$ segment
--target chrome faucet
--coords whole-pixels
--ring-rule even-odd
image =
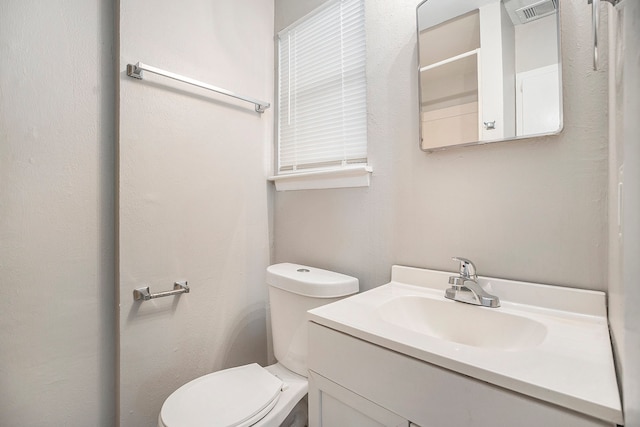
[[[453,257],[452,260],[460,262],[460,271],[459,276],[449,276],[449,282],[452,286],[445,291],[445,297],[457,301],[494,308],[500,306],[500,302],[499,298],[486,292],[478,283],[478,279],[475,266],[471,260],[459,257]]]

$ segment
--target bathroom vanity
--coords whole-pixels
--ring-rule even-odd
[[[309,311],[309,427],[409,426],[431,427],[538,426],[588,427],[623,424],[607,322],[604,292],[599,292],[479,277],[479,285],[501,298],[501,308],[480,307],[445,299],[444,294],[451,273],[406,267],[394,266],[390,283],[344,300]]]

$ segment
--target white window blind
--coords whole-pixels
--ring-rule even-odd
[[[364,0],[333,1],[279,33],[279,116],[278,139],[278,172],[286,172],[304,169],[334,167],[367,162],[366,96]]]

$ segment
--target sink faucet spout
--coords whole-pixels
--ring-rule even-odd
[[[460,276],[449,276],[449,282],[452,286],[445,291],[445,297],[457,301],[494,308],[500,306],[500,301],[498,297],[487,292],[479,285],[475,265],[470,260],[454,256],[453,260],[460,262]]]

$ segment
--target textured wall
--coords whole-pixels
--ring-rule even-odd
[[[0,2],[0,392],[0,426],[113,426],[115,413],[114,366],[115,353],[114,336],[114,129],[113,6],[111,1],[89,0],[71,0],[59,2],[7,1]]]
[[[610,16],[610,39],[609,54],[611,59],[610,92],[610,185],[609,210],[610,214],[609,235],[610,260],[609,277],[609,316],[621,385],[625,415],[625,426],[640,427],[640,309],[640,289],[638,282],[640,267],[638,260],[640,253],[640,147],[638,143],[640,132],[640,54],[640,3],[632,0],[624,0]],[[620,192],[618,183],[623,183]]]
[[[165,397],[187,381],[219,369],[253,362],[266,363],[267,357],[265,270],[269,262],[268,186],[266,180],[273,128],[273,109],[261,115],[255,112],[253,105],[147,73],[142,81],[132,79],[123,74],[127,64],[139,61],[245,95],[269,101],[273,98],[273,3],[260,0],[226,1],[195,0],[186,5],[172,0],[120,0],[119,181],[119,218],[120,358],[120,422],[122,426],[154,426]],[[190,294],[133,303],[132,290],[148,284],[153,292],[171,289],[174,280],[187,279],[191,288]]]
[[[275,199],[275,260],[308,263],[359,277],[364,289],[388,282],[392,263],[453,271],[452,256],[465,256],[475,261],[481,275],[605,290],[607,270],[606,202],[607,198],[607,71],[591,71],[590,30],[590,8],[581,2],[561,1],[564,112],[564,131],[557,136],[487,145],[428,154],[418,150],[418,116],[415,14],[416,0],[366,0],[368,56],[368,137],[370,161],[374,171],[370,188],[285,192],[277,193]],[[276,32],[323,1],[317,0],[276,0]]]

